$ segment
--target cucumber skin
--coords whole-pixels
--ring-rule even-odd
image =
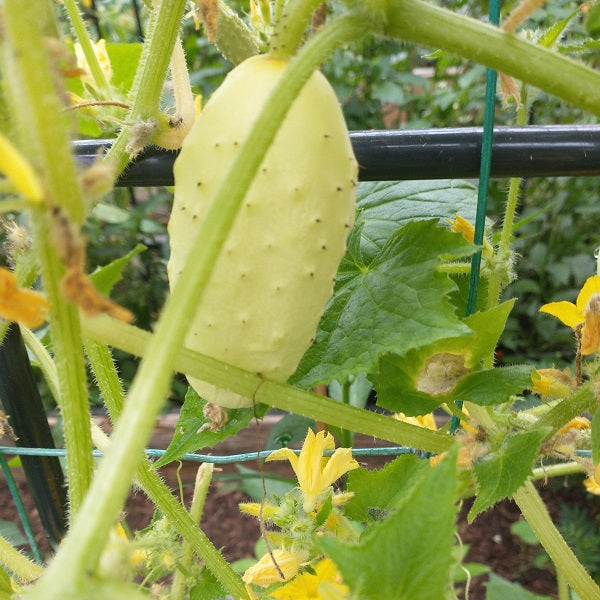
[[[289,111],[248,192],[213,271],[210,283],[186,338],[187,347],[282,383],[295,371],[302,356],[312,342],[319,321],[332,291],[337,268],[345,252],[347,236],[354,222],[356,181],[358,170],[341,110],[332,88],[320,72],[314,72]],[[287,61],[263,55],[249,58],[232,71],[211,98],[186,138],[175,164],[175,196],[169,227],[171,254],[168,265],[169,280],[173,286],[182,270],[193,240],[250,128],[286,66]],[[193,388],[208,401],[227,407],[250,406],[252,400],[188,377]]]

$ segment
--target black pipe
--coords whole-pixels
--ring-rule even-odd
[[[482,128],[459,128],[415,130],[356,131],[350,133],[352,144],[360,166],[359,179],[366,181],[478,178],[481,147]],[[600,125],[555,125],[557,126],[495,127],[492,155],[491,175],[495,178],[520,177],[592,176],[600,174]],[[118,180],[117,186],[173,186],[172,166],[177,153],[152,147],[145,150]],[[89,165],[96,159],[98,150],[103,146],[107,148],[112,144],[112,140],[87,140],[74,142],[75,152],[81,163]]]
[[[13,323],[9,327],[0,348],[0,398],[12,428],[18,438],[14,444],[22,447],[55,448],[54,442],[43,405],[18,325]],[[49,540],[55,545],[59,544],[66,531],[66,510],[67,500],[64,478],[59,459],[55,457],[44,457],[22,456],[21,463],[43,526]]]

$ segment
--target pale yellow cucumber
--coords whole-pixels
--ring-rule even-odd
[[[316,71],[294,103],[264,160],[246,196],[213,272],[208,289],[189,328],[185,344],[190,348],[276,381],[285,381],[295,370],[303,354],[310,345],[327,301],[332,293],[334,279],[353,220],[357,167],[340,107],[333,91],[324,77]],[[171,286],[177,280],[196,234],[256,117],[287,66],[287,61],[263,55],[249,58],[232,71],[211,98],[185,140],[175,166],[175,198],[169,226],[171,253],[168,269]],[[252,400],[189,377],[190,384],[207,400],[226,407],[249,406]]]

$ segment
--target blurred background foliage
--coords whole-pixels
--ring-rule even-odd
[[[536,178],[523,181],[514,247],[519,256],[516,266],[518,278],[503,295],[519,298],[501,342],[500,360],[509,363],[528,358],[540,366],[563,365],[572,361],[574,347],[570,331],[557,321],[536,312],[542,303],[563,299],[573,301],[586,278],[595,272],[594,250],[600,243],[597,218],[600,180],[594,177],[544,179]],[[350,129],[427,128],[481,126],[483,117],[485,68],[432,48],[420,47],[370,36],[349,48],[340,50],[322,67],[340,100]],[[134,259],[113,295],[117,301],[135,311],[137,325],[148,329],[156,318],[168,288],[165,265],[168,257],[167,223],[172,193],[166,189],[118,189],[101,203],[87,224],[89,271],[120,256],[141,242],[149,248]],[[557,49],[597,68],[600,61],[600,3],[554,0],[538,11],[520,28],[522,34],[534,39],[557,22],[573,15]],[[82,0],[82,10],[93,38],[103,37],[110,43],[140,43],[149,15],[143,0]],[[187,18],[181,32],[194,90],[205,102],[232,67],[195,27],[194,19]],[[593,123],[598,119],[542,93],[531,94],[530,124]],[[486,21],[487,2],[472,0],[438,0],[438,5]],[[508,187],[506,179],[492,182],[488,215],[497,223],[501,217]],[[496,124],[515,125],[516,106],[513,100],[505,101],[497,94]],[[129,382],[137,366],[131,357],[118,356],[123,380]],[[181,402],[186,388],[184,380],[175,380],[172,400]],[[248,1],[228,2],[244,14],[248,12]],[[329,2],[329,11],[341,10],[341,1]],[[516,1],[503,2],[503,14],[508,13]],[[70,34],[66,17],[62,15],[66,35]]]

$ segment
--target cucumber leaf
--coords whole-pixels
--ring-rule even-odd
[[[439,180],[435,181],[365,182],[359,184],[357,192],[357,210],[355,230],[351,236],[359,238],[362,255],[367,262],[373,259],[382,249],[390,237],[401,227],[411,222],[433,219],[441,221],[452,218],[458,213],[472,223],[475,219],[477,196],[477,188],[466,181]]]
[[[474,247],[458,235],[438,226],[435,220],[412,222],[391,235],[379,253],[367,264],[346,262],[343,284],[338,287],[328,304],[316,335],[316,340],[304,356],[297,371],[291,379],[295,383],[308,386],[333,380],[344,381],[348,375],[364,372],[375,372],[380,356],[387,353],[404,354],[410,350],[426,346],[440,339],[463,336],[470,333],[470,329],[458,319],[447,297],[456,287],[448,277],[437,270],[440,255],[466,256],[473,252]]]
[[[453,399],[471,402],[483,406],[487,406],[504,402],[511,396],[531,387],[532,383],[531,375],[534,369],[527,365],[518,365],[485,370],[469,374],[460,380],[452,392]]]
[[[356,546],[349,546],[332,537],[324,537],[319,543],[325,554],[331,558],[339,569],[344,581],[351,589],[355,597],[367,600],[379,600],[383,598],[411,598],[421,600],[437,600],[446,596],[449,574],[454,564],[452,553],[457,510],[456,451],[455,447],[437,467],[421,470],[416,485],[412,488],[412,492],[401,498],[391,514],[382,521],[371,524],[364,532]],[[396,565],[398,568],[382,568],[382,565]]]
[[[548,432],[548,428],[542,428],[534,430],[510,434],[503,441],[500,447],[495,451],[490,453],[474,464],[473,470],[475,475],[478,492],[475,500],[468,514],[468,519],[471,523],[478,514],[491,507],[499,501],[511,495],[521,487],[532,471],[532,465],[537,456],[537,451],[541,442]]]
[[[203,410],[207,402],[199,397],[195,390],[190,386],[186,395],[175,430],[174,435],[164,455],[153,465],[158,468],[178,459],[183,455],[207,447],[211,447],[236,433],[243,428],[247,426],[254,417],[254,408],[227,409],[227,421],[214,431],[210,429],[211,419],[205,416]],[[256,412],[260,419],[270,408],[265,405],[257,405]]]
[[[473,369],[477,369],[484,358],[491,355],[503,330],[508,316],[514,304],[514,300],[510,300],[490,310],[476,313],[464,319],[463,323],[469,327],[472,333],[461,337],[439,340],[425,347],[409,351],[403,356],[387,354],[380,359],[378,373],[371,376],[377,391],[377,404],[396,412],[402,412],[409,416],[427,414],[443,403],[452,400],[456,395],[452,390]],[[528,380],[524,387],[532,383]],[[512,390],[508,395],[520,390]]]
[[[344,505],[344,514],[352,520],[366,522],[375,520],[381,515],[386,513],[401,504],[403,500],[411,494],[425,472],[430,469],[429,462],[411,455],[404,455],[397,458],[381,469],[370,471],[363,468],[355,469],[347,474],[347,491],[355,493],[353,497]],[[397,485],[400,480],[403,485]]]

